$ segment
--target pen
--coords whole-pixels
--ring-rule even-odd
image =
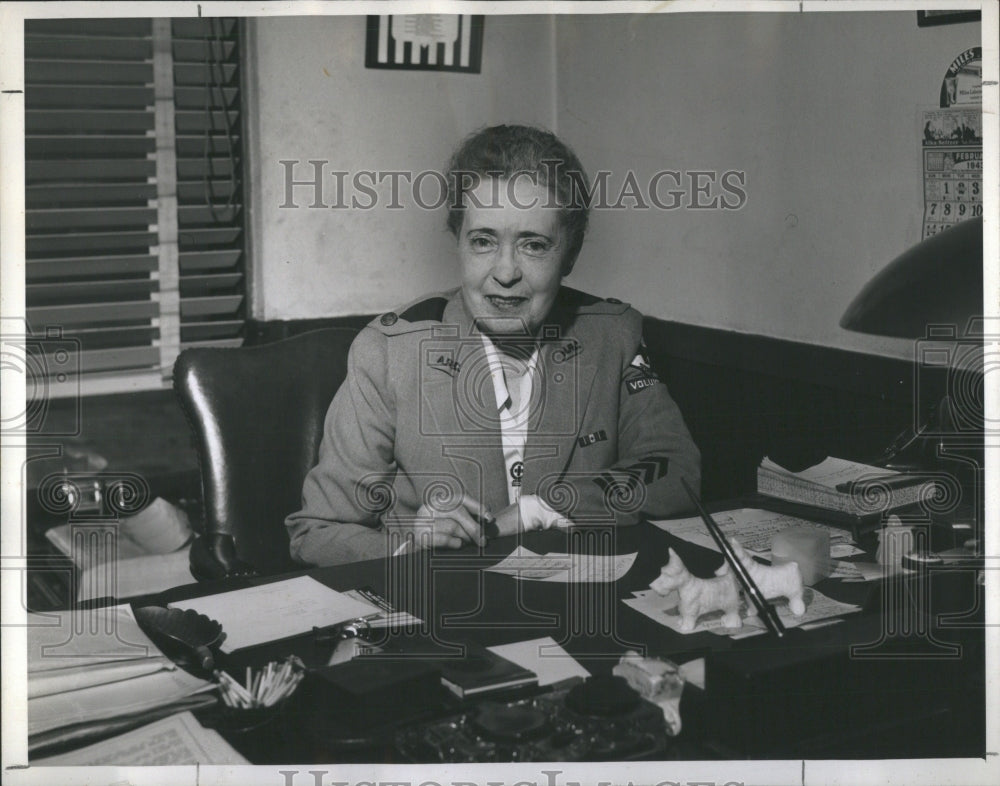
[[[484,512],[484,514],[475,516],[481,525],[484,536],[489,539],[499,536],[499,530],[497,525],[496,518],[492,513]]]
[[[811,630],[836,624],[844,621],[843,618],[836,617],[834,618],[826,619],[804,624],[799,627],[804,630]]]
[[[387,600],[373,590],[367,587],[356,589],[357,593],[370,602],[386,612],[393,612],[395,609]]]
[[[698,512],[748,596],[756,607],[758,614],[772,633],[779,637],[784,636],[785,628],[773,606],[769,604],[744,566],[737,557],[730,544],[716,523],[703,507],[698,497],[685,478],[681,478],[681,483],[694,504]]]
[[[377,612],[365,616],[323,627],[313,626],[312,634],[316,643],[326,643],[332,641],[338,641],[345,638],[361,637],[371,630],[370,622],[383,616],[383,612]]]

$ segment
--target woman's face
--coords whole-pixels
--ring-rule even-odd
[[[559,210],[548,204],[551,200],[545,186],[522,177],[511,180],[485,179],[467,195],[463,223],[458,236],[458,250],[462,273],[462,291],[467,308],[483,330],[492,335],[536,334],[550,310],[564,274],[565,233],[561,227]]]

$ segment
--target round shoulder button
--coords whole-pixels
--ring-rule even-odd
[[[398,316],[393,312],[389,312],[381,316],[380,322],[384,326],[389,327],[395,324],[398,320]]]
[[[606,298],[606,302],[617,305],[622,304],[622,301],[616,298]]]

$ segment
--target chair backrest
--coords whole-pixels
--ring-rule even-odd
[[[202,475],[205,534],[232,534],[239,557],[265,575],[293,568],[284,518],[301,507],[302,484],[308,471],[316,464],[327,408],[345,377],[348,351],[357,331],[351,328],[330,328],[311,332],[267,345],[237,348],[195,348],[182,351],[174,366],[174,386],[194,434]]]

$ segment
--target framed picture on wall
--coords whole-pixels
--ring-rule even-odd
[[[407,15],[370,15],[367,22],[366,57],[366,68],[444,71],[479,73],[481,69],[484,17],[479,15],[435,14],[411,14]]]

